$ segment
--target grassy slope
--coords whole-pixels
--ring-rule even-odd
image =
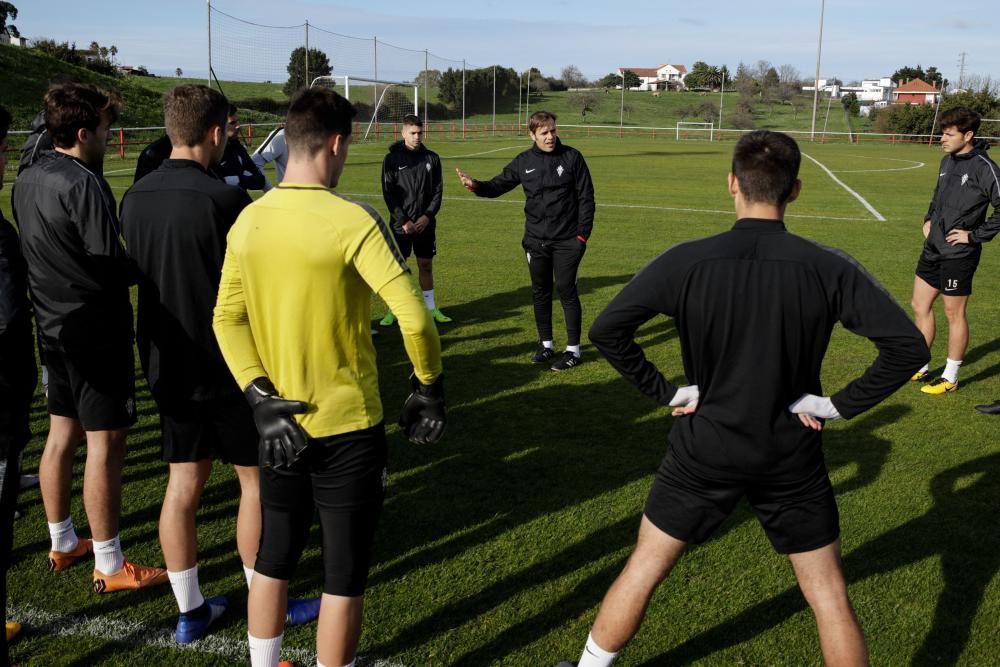
[[[670,413],[643,400],[585,346],[586,363],[569,374],[555,375],[525,364],[534,337],[527,278],[518,244],[522,223],[518,192],[496,201],[475,200],[448,179],[440,222],[437,278],[439,302],[456,321],[442,331],[450,399],[450,424],[447,438],[435,448],[413,448],[390,426],[391,477],[368,598],[362,652],[412,665],[544,665],[578,656],[597,604],[629,551],[649,481],[661,455]],[[876,664],[987,664],[1000,650],[993,622],[1000,614],[1000,591],[993,582],[1000,544],[992,517],[1000,497],[1000,450],[993,420],[976,414],[971,406],[1000,396],[996,334],[1000,304],[987,296],[1000,277],[1000,258],[987,246],[970,311],[972,339],[959,394],[931,399],[909,385],[867,415],[826,428],[826,453],[841,509],[846,570]],[[619,664],[816,664],[818,653],[814,628],[783,559],[774,554],[748,509],[743,505],[710,543],[691,551],[654,599],[646,624]],[[595,235],[580,273],[586,326],[635,271],[667,246],[729,228],[731,204],[722,186],[732,144],[577,137],[572,140],[588,156],[600,205]],[[934,182],[938,152],[921,146],[815,145],[803,148],[870,201],[889,221],[880,224],[811,162],[803,162],[804,194],[789,210],[791,230],[852,253],[905,305],[919,242],[918,222]],[[168,630],[175,619],[168,589],[100,599],[87,591],[89,571],[85,565],[54,576],[42,568],[47,542],[38,491],[28,491],[23,497],[11,583],[11,602],[62,613],[141,621]],[[136,561],[159,563],[155,523],[163,487],[155,411],[141,382],[140,422],[130,437],[123,542]],[[218,633],[234,641],[246,637],[241,576],[233,548],[234,479],[220,468],[206,492],[199,520],[205,594],[229,593],[235,602]],[[77,661],[107,664],[220,664],[212,658],[79,637],[60,638],[36,626],[14,648],[15,660],[57,665]],[[435,143],[447,173],[457,166],[480,178],[496,173],[525,142],[508,140]],[[874,356],[871,343],[837,330],[824,366],[824,385],[832,392],[860,373]],[[395,327],[377,339],[384,405],[390,422],[404,397],[408,368]],[[377,173],[385,145],[358,144],[340,188],[381,208]],[[662,318],[639,329],[649,357],[673,380],[682,380],[676,331]],[[315,593],[321,583],[316,531],[292,589],[298,594]],[[313,628],[298,628],[286,634],[286,647],[310,648]],[[29,470],[36,464],[42,442],[37,435],[26,458]],[[86,533],[78,488],[73,511],[82,534]],[[44,409],[37,403],[33,430],[44,433]],[[934,346],[935,369],[944,358],[943,339]],[[130,179],[111,175],[119,197]],[[673,208],[617,208],[614,203]],[[556,331],[561,333],[561,311],[555,307]],[[132,165],[109,161],[110,171]]]

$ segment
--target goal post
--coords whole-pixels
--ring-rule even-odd
[[[401,122],[403,117],[410,114],[418,115],[419,107],[419,88],[418,84],[373,79],[348,75],[318,76],[309,85],[334,88],[354,105],[357,110],[356,121],[365,125],[365,130],[360,139],[364,140],[381,135],[381,124],[396,124]]]
[[[693,139],[714,141],[714,122],[692,122],[678,121],[676,125],[676,141]]]

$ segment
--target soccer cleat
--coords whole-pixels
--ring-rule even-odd
[[[552,371],[560,372],[574,368],[582,363],[582,357],[569,351],[565,351],[560,359],[557,361],[550,367]]]
[[[554,349],[546,347],[540,344],[538,348],[531,358],[532,363],[546,363],[554,357],[556,353]]]
[[[115,573],[108,575],[95,569],[93,575],[93,589],[97,594],[144,588],[167,583],[168,579],[167,571],[164,569],[132,564],[126,560],[122,569]]]
[[[555,667],[577,667],[577,663],[566,661],[562,661]]]
[[[375,328],[371,328],[371,335],[373,338],[379,336],[380,332]]]
[[[452,318],[451,318],[446,315],[438,308],[433,308],[430,312],[434,320],[439,323],[447,323],[452,322]]]
[[[956,382],[952,383],[941,376],[930,383],[920,388],[922,392],[933,395],[956,392],[960,383]]]
[[[976,405],[975,408],[978,411],[984,414],[996,415],[1000,413],[1000,400],[996,400],[991,404]]]
[[[289,598],[286,617],[286,623],[290,626],[296,626],[305,624],[316,620],[320,612],[321,598]]]
[[[396,322],[396,318],[394,314],[390,311],[380,320],[379,325],[383,327],[387,327],[391,326]]]
[[[21,632],[22,628],[21,624],[13,621],[7,621],[6,624],[6,642],[9,643]]]
[[[911,382],[929,382],[931,379],[931,373],[927,370],[923,370],[921,371],[917,371],[910,379]]]
[[[69,567],[81,559],[93,553],[92,540],[85,538],[79,538],[77,547],[73,551],[67,552],[57,551],[53,550],[49,552],[48,561],[48,568],[50,572],[59,572]]]
[[[20,477],[19,484],[20,490],[34,488],[39,486],[39,476],[34,474],[22,474]]]
[[[175,637],[176,642],[180,644],[187,644],[200,639],[206,635],[209,627],[226,609],[228,602],[225,596],[216,596],[205,600],[201,606],[193,610],[180,614],[177,623]]]

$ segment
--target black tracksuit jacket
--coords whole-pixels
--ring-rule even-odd
[[[388,208],[393,231],[398,234],[403,234],[402,225],[404,221],[414,221],[422,215],[427,215],[433,225],[441,206],[443,189],[441,163],[438,155],[422,145],[416,150],[407,149],[404,142],[400,140],[391,145],[382,165],[382,188],[384,200]]]
[[[12,204],[21,237],[21,247],[28,266],[28,281],[40,336],[47,345],[72,346],[78,349],[88,341],[112,344],[132,341],[132,311],[128,288],[134,279],[121,235],[113,195],[106,181],[80,160],[54,150],[45,154],[19,176],[13,187]]]
[[[741,219],[729,232],[676,246],[652,261],[613,299],[592,325],[589,337],[615,369],[650,398],[667,406],[677,390],[646,357],[634,338],[638,327],[660,313],[673,318],[680,340],[687,382],[699,386],[700,398],[696,413],[676,420],[668,438],[676,457],[704,478],[722,480],[797,480],[823,465],[820,433],[804,427],[788,407],[804,393],[824,395],[820,379],[821,365],[835,324],[840,323],[849,331],[872,340],[879,354],[863,374],[830,396],[841,416],[848,419],[876,405],[900,387],[930,358],[921,333],[890,295],[848,255],[788,233],[780,220]]]
[[[525,237],[539,241],[556,241],[580,236],[588,240],[593,229],[595,209],[594,187],[588,167],[580,152],[558,141],[555,149],[548,154],[535,146],[515,157],[499,175],[488,181],[474,181],[476,195],[491,198],[498,197],[522,184],[525,194]]]
[[[977,148],[967,153],[945,156],[941,161],[938,181],[925,220],[931,222],[929,235],[923,246],[923,254],[930,259],[957,259],[968,256],[980,251],[979,243],[991,241],[1000,231],[1000,169],[987,155],[985,150]],[[954,229],[970,231],[970,244],[950,245],[945,239],[948,233]],[[992,214],[987,220],[987,211],[991,204],[993,208]]]

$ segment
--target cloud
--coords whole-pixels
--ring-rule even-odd
[[[706,22],[702,19],[697,18],[681,17],[678,21],[679,23],[689,25],[695,25],[699,26],[706,25]]]
[[[956,29],[961,30],[968,30],[973,28],[973,24],[969,22],[962,19],[956,19],[951,22],[951,26]]]

